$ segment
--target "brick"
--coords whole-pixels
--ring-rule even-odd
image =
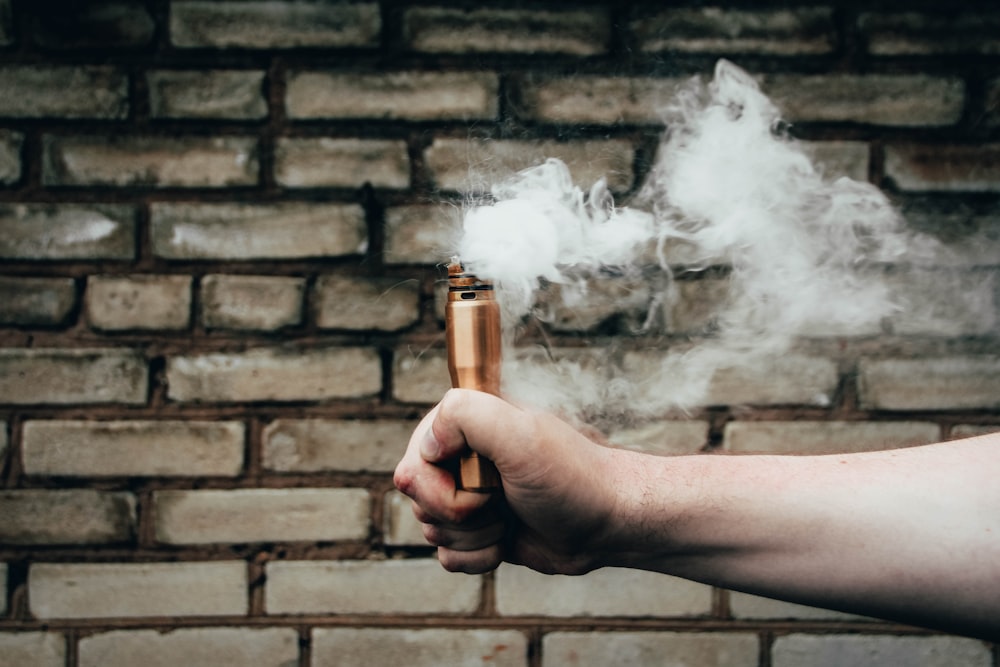
[[[407,264],[437,264],[447,260],[454,252],[461,229],[461,212],[454,207],[442,205],[413,205],[388,208],[385,213],[385,228],[384,257],[385,262],[392,265]]]
[[[1000,357],[984,355],[980,356],[961,356],[903,359],[864,359],[859,363],[858,380],[860,402],[863,407],[890,410],[932,410],[995,409],[1000,407]]]
[[[275,153],[275,178],[279,184],[290,188],[335,187],[357,188],[370,183],[373,187],[402,189],[407,188],[410,182],[410,164],[406,143],[402,141],[348,138],[311,138],[279,138]]]
[[[723,312],[730,290],[730,281],[723,279],[712,279],[704,276],[697,280],[675,281],[673,293],[664,305],[665,315],[665,328],[668,332],[693,334],[703,333],[718,323],[718,316]]]
[[[522,118],[545,122],[575,124],[611,125],[620,124],[641,124],[662,126],[661,110],[672,98],[682,80],[671,78],[646,78],[612,77],[586,75],[562,78],[527,75],[513,79],[513,91],[516,113]]]
[[[435,559],[413,559],[380,561],[271,561],[266,566],[265,608],[268,614],[423,614],[435,613],[468,614],[477,608],[480,598],[481,576],[456,576],[444,570]]]
[[[738,592],[729,591],[729,606],[732,616],[737,619],[770,620],[812,620],[835,621],[864,621],[870,618],[814,607],[796,604]]]
[[[76,304],[76,284],[73,278],[43,278],[9,277],[0,277],[0,324],[20,326],[58,326],[66,323]]]
[[[107,67],[36,66],[20,65],[0,67],[0,88],[5,92],[0,98],[0,117],[15,118],[78,118],[123,119],[128,115],[128,78],[120,69]]]
[[[263,465],[266,469],[281,472],[323,472],[334,471],[391,473],[404,452],[410,436],[416,425],[417,421],[380,418],[375,420],[309,419],[278,419],[265,426],[263,433]]]
[[[930,145],[912,144],[886,145],[885,150],[885,174],[897,187],[907,191],[948,191],[993,192],[1000,191],[1000,142],[972,145]]]
[[[332,348],[307,350],[268,348],[260,348],[241,353],[213,353],[169,358],[167,365],[168,399],[181,402],[321,401],[329,399],[362,398],[377,394],[381,388],[381,361],[375,350],[367,348]]]
[[[147,399],[148,367],[141,355],[125,349],[0,349],[0,403],[19,405],[46,404],[97,404],[108,403],[141,404]]]
[[[903,207],[903,216],[913,230],[934,236],[944,244],[945,252],[935,252],[933,259],[936,266],[957,269],[971,269],[981,267],[994,267],[1000,265],[1000,212],[986,212],[982,214],[960,208],[942,211],[928,210],[917,206]]]
[[[6,460],[6,456],[9,443],[8,436],[8,423],[5,421],[0,421],[0,471],[4,468]],[[4,581],[3,577],[0,575],[0,581]]]
[[[316,314],[317,326],[324,329],[395,331],[408,327],[417,322],[420,316],[420,285],[415,279],[405,280],[388,277],[359,277],[327,275],[320,277],[316,285]]]
[[[126,260],[135,258],[135,208],[130,206],[69,204],[49,205],[20,205],[0,205],[0,258],[22,260],[57,261],[78,259],[91,260]]]
[[[39,619],[60,619],[216,616],[242,616],[248,612],[248,581],[246,564],[242,561],[216,561],[210,562],[111,563],[32,563],[28,572],[28,590],[30,611]]]
[[[363,208],[353,204],[293,203],[277,204],[172,204],[164,203],[151,206],[151,245],[155,256],[173,260],[199,260],[208,259],[233,260],[288,259],[351,255],[365,252],[367,245],[367,232]]]
[[[649,282],[641,277],[627,277],[608,279],[602,277],[577,283],[567,283],[549,286],[540,300],[541,316],[551,328],[557,331],[585,332],[600,327],[604,328],[614,325],[617,330],[636,331],[643,326],[652,295]]]
[[[136,514],[135,497],[129,493],[108,492],[85,489],[63,490],[33,490],[0,490],[0,542],[8,544],[33,545],[79,544],[93,545],[126,542],[133,539],[136,529]]]
[[[1000,126],[1000,78],[994,78],[987,82],[985,105],[985,122],[988,126],[993,127]]]
[[[54,15],[48,12],[37,12],[32,18],[31,35],[36,44],[46,49],[60,51],[83,49],[134,49],[149,45],[154,38],[156,26],[148,8],[142,2],[135,0],[105,0],[98,2],[76,3],[60,6],[60,11]]]
[[[701,420],[682,421],[670,420],[660,420],[634,426],[614,429],[608,436],[609,441],[616,446],[636,451],[657,455],[693,454],[699,452],[708,444],[709,432],[709,423]]]
[[[436,667],[442,665],[458,665],[486,664],[498,667],[528,667],[528,653],[527,639],[523,633],[513,630],[496,630],[478,629],[456,630],[446,629],[350,628],[318,627],[312,629],[312,657],[315,665],[337,665],[341,667],[364,667],[368,665],[406,665],[410,667]]]
[[[71,136],[44,135],[43,140],[43,184],[50,186],[126,186],[193,188],[213,188],[257,185],[259,168],[256,139],[248,137],[195,137]]]
[[[22,174],[21,159],[21,154],[24,141],[24,134],[7,130],[0,130],[0,185],[9,185],[17,183],[20,179]]]
[[[989,648],[981,641],[957,637],[943,636],[918,637],[914,636],[846,635],[812,635],[797,633],[777,637],[771,649],[772,659],[771,663],[774,667],[809,666],[821,667],[850,664],[859,667],[872,667],[890,664],[920,667],[986,667],[992,664]]]
[[[994,433],[1000,431],[1000,425],[981,425],[962,424],[954,426],[951,430],[952,439],[972,437]]]
[[[149,95],[150,115],[154,118],[184,118],[250,120],[265,118],[268,113],[267,102],[264,96],[264,84],[265,72],[249,70],[208,70],[196,71],[174,70],[155,70],[146,73]]]
[[[191,322],[192,280],[191,276],[171,275],[137,275],[123,276],[99,275],[89,276],[85,297],[87,319],[91,327],[107,331],[124,330],[178,330],[187,328]]]
[[[424,350],[417,354],[411,349],[397,350],[393,367],[392,395],[395,400],[410,403],[434,403],[451,387],[445,352],[439,350]]]
[[[232,275],[214,274],[205,276],[201,282],[201,320],[205,327],[213,329],[272,331],[301,324],[302,320],[306,282],[304,278],[296,277],[253,275]]]
[[[711,611],[713,594],[710,586],[657,573],[629,569],[603,568],[578,577],[542,575],[527,568],[505,564],[498,569],[496,577],[497,612],[506,616],[592,617],[611,616],[642,617],[667,617],[708,615]]]
[[[378,3],[330,3],[316,0],[260,2],[249,0],[221,3],[203,0],[180,0],[171,3],[169,32],[172,45],[183,48],[256,49],[373,47],[378,45],[382,26]]]
[[[298,632],[294,628],[242,627],[199,627],[195,628],[174,628],[169,631],[157,630],[114,630],[80,638],[79,651],[79,667],[124,667],[141,664],[145,667],[171,667],[182,664],[191,667],[240,667],[251,664],[263,667],[287,667],[298,664],[299,646]]]
[[[839,74],[802,76],[778,74],[761,77],[762,88],[781,110],[783,118],[792,122],[847,122],[886,126],[912,127],[953,125],[961,119],[965,100],[965,85],[961,79],[919,75]]]
[[[394,490],[386,493],[383,499],[383,523],[382,527],[384,544],[391,546],[429,546],[421,531],[421,525],[416,519],[413,513],[411,500],[400,492]]]
[[[302,71],[289,74],[285,101],[288,117],[292,119],[376,119],[422,121],[435,120],[496,120],[499,107],[499,77],[491,72],[428,72],[408,71],[372,74]]]
[[[141,477],[156,476],[187,477],[236,476],[243,470],[245,427],[240,421],[162,420],[86,421],[65,420],[31,420],[23,422],[21,459],[27,475],[70,477]]]
[[[691,633],[650,631],[646,632],[551,632],[542,637],[542,667],[594,667],[622,663],[623,657],[628,655],[628,664],[637,667],[651,667],[664,664],[664,656],[669,656],[672,663],[679,665],[711,665],[715,667],[755,667],[758,663],[758,640],[755,634],[734,632]]]
[[[527,10],[490,7],[465,10],[460,8],[438,7],[413,7],[403,13],[403,41],[411,50],[435,53],[496,53],[561,54],[575,56],[590,56],[609,52],[611,38],[611,18],[607,10],[596,8],[561,10]]]
[[[1000,281],[997,270],[958,271],[953,269],[944,270],[914,269],[895,271],[886,281],[900,306],[887,320],[892,332],[901,335],[923,335],[956,337],[966,336],[989,335],[996,331],[1000,323],[996,297],[1000,292]]]
[[[578,142],[503,140],[496,141],[456,139],[436,139],[424,152],[425,161],[440,189],[455,191],[475,191],[488,190],[493,183],[506,179],[522,169],[542,164],[548,158],[561,159],[570,169],[576,184],[587,189],[600,178],[606,178],[611,189],[616,192],[626,191],[632,186],[634,178],[633,166],[635,151],[629,142],[621,140],[595,140]]]
[[[749,422],[734,421],[726,424],[724,432],[724,446],[726,450],[739,453],[798,454],[823,454],[873,451],[929,444],[939,441],[941,437],[939,425],[927,422],[883,422],[807,421],[785,422],[771,421]]]
[[[6,563],[0,562],[0,616],[5,615],[7,610],[7,584],[8,568]],[[2,459],[6,448],[6,434],[0,437],[0,459]],[[0,635],[0,645],[2,647],[3,635]]]
[[[650,16],[637,17],[629,25],[640,50],[646,52],[662,52],[729,54],[746,53],[787,56],[796,55],[815,55],[832,53],[838,43],[832,10],[821,7],[743,10],[720,7],[667,9]]]
[[[1000,39],[997,32],[1000,27],[1000,14],[995,11],[959,11],[952,12],[867,12],[859,14],[858,25],[869,52],[878,55],[894,56],[899,55],[988,54],[993,55],[1000,53]]]
[[[868,143],[857,141],[813,141],[801,143],[802,147],[810,157],[819,173],[826,179],[832,181],[843,176],[859,182],[867,182],[871,156],[871,151]]]
[[[173,490],[153,492],[156,509],[155,528],[157,541],[168,544],[193,544],[356,540],[367,537],[369,526],[369,495],[366,489],[249,489],[189,491]]]
[[[5,631],[0,633],[0,667],[64,667],[66,663],[66,638],[58,632],[39,631],[15,632]]]
[[[579,417],[585,412],[593,410],[604,415],[610,397],[621,393],[612,377],[614,371],[611,347],[595,345],[591,347],[551,347],[544,349],[540,346],[516,348],[504,357],[502,372],[502,393],[513,398],[518,402],[536,409]]]

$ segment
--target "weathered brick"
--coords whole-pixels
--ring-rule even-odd
[[[782,619],[805,620],[871,620],[865,617],[814,607],[796,604],[732,591],[729,594],[729,608],[734,618],[741,619],[754,619],[777,620]]]
[[[838,42],[831,8],[813,7],[745,10],[715,6],[694,8],[682,8],[663,10],[651,16],[642,16],[629,23],[641,51],[648,52],[671,51],[685,53],[703,53],[724,54],[747,53],[788,56],[793,55],[811,55],[831,53]]]
[[[263,89],[265,73],[261,71],[247,70],[205,70],[197,71],[175,70],[155,70],[146,73],[149,92],[150,115],[155,118],[186,118],[252,120],[266,118],[268,111]]]
[[[215,274],[205,276],[201,282],[201,319],[206,328],[269,331],[300,324],[302,320],[306,283],[304,278],[295,277],[256,275],[230,275]]]
[[[120,69],[108,67],[35,66],[20,65],[0,67],[0,90],[4,91],[0,99],[0,117],[17,118],[84,118],[121,119],[126,117],[128,112],[128,78]]]
[[[858,24],[869,51],[878,55],[1000,54],[1000,39],[997,32],[1000,27],[1000,13],[994,11],[958,10],[949,12],[866,12],[859,15]]]
[[[0,349],[0,403],[20,405],[43,404],[89,404],[110,403],[141,404],[147,399],[148,367],[142,355],[123,349]]]
[[[690,280],[678,281],[674,284],[673,299],[668,299],[664,306],[665,330],[675,333],[703,333],[711,326],[717,323],[717,316],[723,311],[730,289],[729,280],[704,277],[698,280]]]
[[[25,135],[8,130],[0,130],[0,185],[8,185],[16,183],[20,180],[22,174],[21,159],[21,153]]]
[[[222,259],[229,260],[285,259],[348,255],[363,253],[367,246],[367,232],[363,208],[353,204],[293,203],[277,204],[163,204],[153,204],[151,211],[151,244],[155,256],[177,260]]]
[[[189,491],[171,490],[154,492],[156,537],[160,542],[168,544],[186,544],[358,540],[367,536],[369,525],[369,493],[364,489],[295,489],[250,489]]]
[[[7,259],[52,261],[78,259],[94,259],[127,260],[135,257],[135,210],[132,206],[67,204],[53,205],[21,205],[0,205],[0,258]]]
[[[386,545],[393,546],[429,546],[421,531],[421,524],[417,521],[413,512],[411,499],[399,492],[394,490],[385,494],[383,501],[383,540]]]
[[[295,628],[241,627],[201,627],[197,628],[175,628],[167,632],[160,630],[117,630],[84,637],[79,642],[79,667],[127,667],[141,664],[145,667],[172,667],[181,664],[193,667],[212,665],[219,667],[240,667],[251,664],[263,667],[287,667],[298,664],[299,646],[298,634]]]
[[[317,401],[342,398],[360,398],[377,394],[381,388],[381,361],[375,350],[366,348],[334,348],[303,350],[278,348],[260,348],[241,353],[213,353],[169,358],[167,366],[168,398],[174,401],[188,402],[301,401]]]
[[[492,630],[478,629],[456,630],[439,628],[427,629],[371,628],[330,628],[312,628],[312,661],[316,666],[362,667],[373,664],[382,665],[404,664],[410,667],[428,667],[470,665],[474,663],[502,667],[528,667],[528,647],[525,635],[515,630]]]
[[[413,205],[388,208],[385,213],[385,227],[384,260],[390,264],[437,264],[447,260],[454,253],[461,229],[460,224],[461,211],[455,207],[442,205]]]
[[[58,12],[34,11],[31,23],[31,35],[36,44],[46,49],[59,51],[83,49],[134,49],[150,44],[155,35],[156,27],[147,5],[140,0],[103,0],[94,2],[60,4]]]
[[[566,163],[578,185],[587,189],[599,179],[606,178],[611,189],[617,192],[628,190],[634,182],[633,166],[635,151],[629,142],[621,140],[594,140],[577,142],[504,140],[493,141],[443,138],[435,140],[424,152],[425,160],[439,189],[455,191],[487,191],[492,184],[510,177],[517,171],[541,164],[548,158],[557,158]]]
[[[587,56],[606,53],[610,47],[611,35],[611,17],[606,9],[590,8],[560,10],[510,9],[495,7],[469,9],[442,7],[413,7],[403,13],[403,41],[410,48],[417,51],[437,53],[500,53],[563,54],[577,56]]]
[[[145,421],[139,420],[117,421],[29,420],[24,423],[22,433],[22,459],[25,473],[29,475],[81,477],[152,476],[190,477],[195,476],[237,476],[243,468],[245,427],[241,422],[231,421],[167,420]]]
[[[0,491],[0,542],[8,544],[35,545],[80,544],[94,545],[129,541],[133,538],[136,528],[136,514],[135,497],[129,493],[108,492],[85,489],[63,490],[43,490],[34,489]]]
[[[450,72],[446,73],[410,71],[374,74],[305,71],[290,73],[287,84],[286,105],[288,116],[293,119],[342,119],[346,118],[423,120],[491,120],[497,117],[499,105],[499,80],[496,74],[488,72]]]
[[[544,635],[542,641],[543,667],[595,667],[621,663],[623,656],[628,656],[629,664],[638,667],[650,667],[663,664],[664,656],[669,656],[672,663],[680,665],[711,665],[715,667],[755,667],[758,663],[758,637],[751,633],[727,632],[691,633],[651,632],[553,632]]]
[[[76,282],[71,278],[42,278],[10,277],[2,276],[0,280],[0,324],[22,326],[57,326],[65,323],[76,305]]]
[[[266,469],[282,472],[313,472],[336,471],[363,472],[391,472],[402,456],[411,433],[417,424],[414,420],[383,419],[373,420],[301,419],[278,419],[265,426],[263,433],[263,464]]]
[[[984,355],[902,359],[863,359],[859,364],[858,380],[860,401],[863,407],[891,410],[925,410],[992,409],[1000,407],[1000,357]]]
[[[0,632],[0,667],[64,667],[66,663],[66,638],[58,632],[40,631],[11,632]]]
[[[43,140],[43,183],[52,186],[132,186],[194,188],[214,188],[234,186],[248,186],[257,184],[259,167],[256,140],[248,137],[214,137],[86,136],[66,136],[44,135]]]
[[[680,80],[671,78],[646,78],[610,77],[589,75],[559,78],[544,76],[525,75],[514,79],[513,84],[517,114],[523,118],[546,122],[607,125],[620,124],[636,124],[661,125],[663,121],[660,111],[676,92]]]
[[[634,426],[615,429],[608,436],[609,441],[616,446],[632,450],[658,455],[692,454],[700,451],[708,444],[709,430],[708,422],[697,420],[684,421],[670,420],[660,420]]]
[[[420,286],[416,280],[403,280],[387,277],[361,277],[326,275],[320,277],[316,286],[317,300],[316,325],[324,329],[396,331],[414,324],[420,317]]]
[[[945,251],[935,253],[933,259],[936,266],[957,269],[969,269],[1000,266],[1000,211],[988,211],[981,213],[971,211],[962,206],[947,210],[928,210],[918,206],[905,206],[902,211],[909,227],[919,232],[925,233],[940,240]]]
[[[798,633],[777,637],[771,649],[773,667],[785,667],[851,665],[858,667],[873,667],[881,665],[911,665],[915,667],[986,667],[992,664],[990,650],[983,642],[972,639],[947,636],[916,637],[879,635],[810,635]]]
[[[872,451],[928,444],[941,440],[940,428],[935,424],[927,422],[856,422],[834,421],[830,422],[810,421],[783,422],[771,421],[751,422],[735,421],[726,424],[724,434],[724,446],[726,450],[741,453],[750,452],[776,454],[818,454]]]
[[[203,0],[179,0],[171,3],[170,23],[169,27],[171,44],[184,48],[230,48],[251,49],[372,47],[378,45],[381,29],[381,17],[378,3],[330,3],[320,0],[259,2],[248,0],[221,3]]]
[[[265,608],[269,614],[395,614],[417,614],[440,613],[467,614],[478,607],[480,596],[481,576],[456,577],[445,571],[435,559],[378,561],[271,561],[266,566]],[[399,595],[404,589],[407,595]]]
[[[861,182],[867,182],[871,155],[871,150],[867,143],[856,141],[813,141],[802,143],[802,147],[811,158],[815,167],[822,176],[831,181],[841,177],[846,177]]]
[[[708,615],[711,611],[713,594],[710,586],[657,573],[629,569],[605,568],[577,577],[543,575],[527,568],[505,564],[498,569],[496,577],[497,610],[505,616],[535,615],[569,617],[592,616],[647,616],[664,617]]]
[[[103,330],[176,330],[190,326],[192,297],[191,289],[192,281],[191,276],[173,275],[136,275],[123,276],[99,275],[89,276],[85,297],[87,320],[92,327]]]
[[[1000,191],[1000,143],[987,143],[972,145],[889,144],[885,149],[885,174],[897,187],[909,191],[955,191],[988,192]]]
[[[29,607],[34,616],[41,619],[64,618],[70,619],[187,616],[243,616],[248,610],[248,581],[246,564],[242,561],[217,561],[211,562],[110,563],[35,563],[30,565],[28,573]]]
[[[955,124],[961,117],[965,101],[965,85],[961,79],[921,75],[837,74],[804,76],[776,74],[761,77],[763,89],[781,109],[783,118],[793,122],[849,122],[888,126],[943,126]]]
[[[275,152],[275,177],[279,184],[292,188],[327,187],[360,187],[369,182],[373,187],[402,189],[408,187],[410,182],[410,165],[406,142],[387,139],[328,138],[288,138],[279,140]]]
[[[894,272],[886,282],[893,290],[900,308],[888,318],[888,323],[894,333],[904,335],[968,336],[989,335],[996,331],[1000,323],[996,297],[1000,292],[1000,279],[996,270],[958,271],[951,269],[926,270],[910,269]]]
[[[972,437],[993,433],[1000,431],[1000,425],[981,425],[962,424],[954,426],[951,430],[952,439]]]
[[[411,349],[397,350],[393,367],[392,395],[397,401],[416,403],[434,403],[450,388],[450,378],[447,366],[447,358],[442,350],[424,350],[417,354]]]
[[[540,316],[553,330],[583,332],[614,322],[620,330],[636,331],[641,328],[650,305],[651,295],[650,283],[642,277],[622,277],[614,279],[593,279],[577,283],[568,283],[550,286],[539,299]]]

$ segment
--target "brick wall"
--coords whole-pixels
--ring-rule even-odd
[[[583,184],[604,176],[619,195],[638,188],[662,130],[657,109],[677,83],[727,57],[755,75],[829,169],[883,186],[917,226],[950,242],[956,269],[977,297],[973,320],[928,280],[911,301],[946,317],[904,316],[882,334],[805,341],[779,365],[745,369],[714,384],[706,407],[616,431],[614,440],[652,452],[826,452],[901,447],[1000,428],[997,270],[1000,259],[1000,15],[984,3],[844,2],[667,3],[651,2],[527,3],[136,0],[0,0],[0,598],[0,666],[471,664],[538,666],[681,663],[693,666],[912,665],[998,667],[998,649],[979,642],[748,596],[642,572],[607,570],[576,579],[544,577],[507,565],[489,577],[450,575],[437,566],[390,477],[414,422],[446,388],[439,272],[460,202],[495,179],[550,156],[563,158]],[[582,340],[613,351],[623,365],[644,368],[695,323],[659,337],[634,336],[629,326],[649,304],[637,301],[533,329],[522,342],[578,350]],[[684,282],[677,322],[689,322],[718,289],[712,273]]]

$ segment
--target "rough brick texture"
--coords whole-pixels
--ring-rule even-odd
[[[515,630],[451,630],[435,629],[423,630],[368,628],[315,628],[312,633],[312,656],[315,665],[342,665],[346,667],[361,667],[373,661],[378,664],[406,664],[415,667],[430,667],[438,665],[463,665],[475,662],[503,667],[525,667],[528,663],[528,649],[526,635]]]
[[[179,629],[166,634],[153,630],[124,630],[99,633],[82,639],[79,646],[79,667],[124,667],[141,663],[150,667],[167,667],[181,662],[186,665],[217,665],[221,667],[234,667],[251,663],[265,667],[281,667],[295,663],[298,653],[298,633],[292,628],[214,628]]]

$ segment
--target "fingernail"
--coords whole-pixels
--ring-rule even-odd
[[[428,428],[425,433],[420,446],[420,451],[421,455],[425,460],[436,461],[441,451],[441,446],[434,434],[432,428]]]

